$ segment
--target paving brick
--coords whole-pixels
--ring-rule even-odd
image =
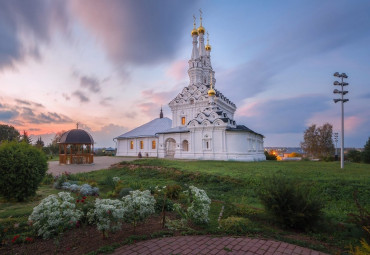
[[[163,238],[148,240],[129,245],[121,246],[123,247],[117,249],[112,255],[161,255],[165,254],[198,255],[206,254],[207,255],[236,255],[240,254],[247,255],[327,255],[327,254],[290,244],[276,241],[260,239],[253,239],[240,237],[236,238],[232,237],[191,236],[180,236],[176,237]],[[226,246],[228,250],[224,250]]]

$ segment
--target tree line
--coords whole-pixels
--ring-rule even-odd
[[[334,156],[335,149],[333,141],[333,127],[330,123],[326,123],[321,126],[317,126],[314,124],[310,126],[305,130],[303,138],[305,140],[301,143],[301,147],[306,154],[307,158],[315,158],[323,160],[329,161],[334,159],[333,154]],[[370,136],[364,147],[364,150],[361,152],[357,150],[351,150],[345,155],[347,160],[353,162],[357,162],[370,163]]]
[[[24,132],[22,134],[12,126],[8,125],[0,124],[0,144],[4,142],[5,141],[7,141],[12,142],[10,141],[24,142],[31,145],[33,142],[26,131],[22,131]],[[52,156],[52,155],[56,155],[59,153],[58,140],[59,142],[61,135],[66,131],[57,132],[50,144],[46,145],[40,136],[35,142],[34,146],[45,152],[45,154]]]

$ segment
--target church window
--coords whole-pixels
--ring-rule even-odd
[[[144,143],[141,139],[140,144],[140,149],[143,149],[144,147]]]
[[[182,150],[184,151],[188,151],[189,149],[189,144],[187,140],[184,140],[182,143]]]
[[[134,142],[132,141],[130,141],[130,149],[134,149]]]
[[[181,120],[182,125],[185,125],[186,121],[186,118],[184,117],[182,117]]]
[[[152,142],[152,149],[156,149],[156,141],[154,139]]]
[[[207,140],[206,145],[206,149],[209,149],[209,142]]]

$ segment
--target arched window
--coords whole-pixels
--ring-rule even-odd
[[[141,139],[140,144],[140,149],[143,149],[144,147],[144,143]]]
[[[188,151],[189,149],[189,144],[187,140],[184,140],[182,143],[182,150],[184,151]]]
[[[134,142],[132,141],[130,141],[130,149],[134,149]]]
[[[156,141],[154,139],[152,142],[152,149],[156,149]]]
[[[185,125],[186,121],[186,118],[184,117],[182,117],[181,120],[182,125]]]

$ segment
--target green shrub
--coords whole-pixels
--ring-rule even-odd
[[[166,188],[166,194],[169,199],[178,199],[181,191],[182,189],[183,188],[179,185],[176,184],[172,185],[167,185]]]
[[[361,152],[357,150],[351,149],[353,150],[348,151],[347,155],[346,156],[349,161],[352,162],[360,163],[361,161]]]
[[[259,193],[259,197],[267,212],[273,216],[276,220],[279,223],[286,227],[303,230],[307,228],[315,225],[322,215],[323,203],[318,194],[306,186],[299,185],[296,180],[281,176],[274,176],[271,178],[265,178]]]
[[[44,185],[49,185],[53,183],[54,182],[54,178],[52,174],[48,173],[47,172],[42,181],[43,186]]]
[[[0,194],[7,199],[16,198],[19,202],[31,196],[35,195],[37,189],[44,177],[48,167],[46,157],[43,152],[28,144],[21,142],[22,143],[14,142],[5,142],[0,147]]]
[[[264,151],[265,157],[266,155],[266,160],[275,160],[276,161],[277,160],[277,156],[272,154],[270,154],[266,151]]]
[[[131,188],[122,188],[119,193],[119,198],[125,197],[126,196],[130,194],[131,193],[129,192],[134,190]]]
[[[161,197],[156,197],[155,210],[158,213],[162,212],[163,208],[163,204],[165,201],[164,210],[167,211],[173,211],[173,207],[174,203],[169,199],[166,199],[164,202],[164,198],[160,196]]]
[[[370,163],[370,136],[364,147],[364,149],[362,153],[362,161],[365,163]]]
[[[220,220],[220,228],[226,232],[228,233],[239,234],[244,233],[246,232],[248,228],[248,224],[250,224],[250,222],[248,219],[240,217],[228,217],[228,218]]]

